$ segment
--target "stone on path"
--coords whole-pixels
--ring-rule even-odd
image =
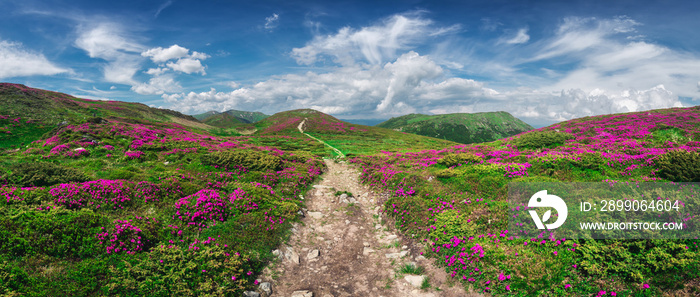
[[[271,287],[271,283],[267,282],[263,282],[259,284],[259,289],[266,293],[268,295],[270,295],[272,292]]]
[[[259,297],[260,295],[260,294],[254,291],[245,291],[243,295],[245,297]]]
[[[313,293],[307,290],[302,290],[298,291],[294,291],[290,297],[313,297]]]
[[[323,214],[320,212],[313,212],[310,211],[306,213],[311,217],[315,219],[319,219],[323,217]]]
[[[285,254],[285,258],[289,261],[294,262],[292,263],[298,264],[300,263],[299,256],[293,249],[292,247],[287,247],[287,250]]]
[[[318,257],[319,257],[320,251],[316,249],[312,250],[307,254],[307,259],[312,260],[310,259],[314,259]]]
[[[420,288],[425,278],[425,276],[421,275],[406,275],[404,278],[408,283],[417,288]]]

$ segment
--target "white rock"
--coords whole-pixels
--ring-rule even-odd
[[[401,253],[389,253],[385,254],[386,257],[392,259],[397,259],[401,257],[402,256]]]
[[[307,290],[302,290],[304,291],[294,291],[290,297],[313,297],[313,293]]]
[[[285,258],[289,261],[293,263],[298,264],[300,263],[299,256],[291,247],[287,247],[287,251],[285,253]]]
[[[259,289],[266,293],[269,296],[272,292],[271,287],[271,283],[267,282],[263,282],[259,284]]]
[[[396,239],[398,238],[397,235],[392,235],[394,234],[387,236],[386,239],[387,241],[391,241]]]
[[[368,247],[364,247],[363,250],[363,255],[366,256],[370,254],[371,253],[375,252],[376,251]]]
[[[323,214],[320,212],[308,212],[307,214],[311,217],[315,219],[319,219],[323,217]]]
[[[408,283],[417,288],[420,288],[425,278],[425,276],[421,275],[406,275],[404,278]]]
[[[313,250],[311,250],[307,255],[307,259],[312,260],[310,259],[314,259],[318,257],[319,257],[320,253],[319,250],[315,249]]]

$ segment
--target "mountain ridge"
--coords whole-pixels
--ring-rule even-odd
[[[435,115],[411,114],[392,118],[375,126],[378,127],[453,141],[466,144],[493,141],[499,139],[509,137],[535,128],[508,113],[503,111],[497,112],[459,113]]]

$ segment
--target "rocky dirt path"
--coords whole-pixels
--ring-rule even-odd
[[[304,196],[307,208],[303,210],[304,217],[300,223],[294,226],[292,235],[288,242],[275,251],[279,258],[262,273],[261,280],[267,288],[271,283],[271,297],[310,297],[382,296],[387,297],[422,296],[469,296],[459,284],[449,283],[443,269],[434,267],[429,260],[419,255],[423,247],[407,239],[402,239],[386,222],[380,211],[384,197],[373,192],[359,182],[359,171],[341,161],[326,160],[328,170],[317,185]],[[421,274],[406,274],[399,271],[408,264],[425,269]],[[334,195],[340,191],[345,191],[350,194]]]

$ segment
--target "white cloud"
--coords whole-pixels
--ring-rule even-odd
[[[162,63],[172,60],[177,60],[173,62],[168,62],[165,66],[173,70],[189,74],[196,73],[206,74],[205,70],[205,66],[202,65],[201,60],[205,60],[211,56],[194,50],[190,56],[189,49],[180,46],[176,44],[166,48],[158,47],[150,49],[141,53],[142,56],[150,58],[154,63],[159,63],[162,67]],[[168,68],[159,68],[149,69],[146,73],[153,75],[159,75],[166,71]]]
[[[377,64],[394,59],[397,55],[397,51],[410,49],[417,44],[425,41],[428,36],[436,36],[456,31],[460,26],[453,26],[446,28],[434,28],[431,20],[425,19],[415,14],[398,14],[385,19],[377,25],[355,29],[348,27],[341,28],[335,35],[321,36],[316,36],[302,48],[294,48],[291,55],[296,59],[297,63],[309,65],[314,63],[324,56],[330,57],[336,64],[349,65],[363,60],[372,64]]]
[[[156,19],[162,11],[166,8],[173,4],[173,2],[172,0],[168,0],[159,6],[154,16]]]
[[[552,122],[593,115],[636,111],[681,106],[678,97],[661,85],[643,90],[627,89],[621,92],[598,89],[587,91],[577,88],[554,92],[525,88],[508,91],[498,91],[476,80],[453,77],[446,77],[444,70],[427,56],[422,56],[414,52],[407,52],[385,66],[362,64],[333,68],[331,72],[282,75],[228,92],[220,92],[213,88],[208,91],[161,95],[165,102],[172,103],[171,107],[186,113],[229,109],[258,110],[270,113],[299,108],[313,108],[320,111],[340,115],[362,115],[368,118],[384,118],[411,113],[442,113],[496,111],[504,110],[524,119],[536,119]]]
[[[201,63],[200,60],[189,58],[178,59],[176,62],[168,62],[167,65],[171,69],[189,74],[194,73],[201,73],[202,75],[206,75],[205,68]]]
[[[159,95],[163,94],[167,92],[169,93],[178,92],[182,90],[182,88],[179,83],[175,81],[173,77],[168,75],[163,75],[159,76],[156,76],[150,79],[148,83],[142,83],[134,86],[130,89],[138,94],[147,95]]]
[[[240,84],[234,81],[230,81],[226,83],[226,85],[232,88],[234,88],[234,89],[239,87],[240,85]]]
[[[151,58],[152,61],[156,63],[162,63],[172,59],[176,59],[188,56],[189,50],[176,44],[168,48],[164,48],[160,47],[153,48],[141,53],[142,56]]]
[[[521,28],[523,29],[519,29],[515,35],[505,39],[503,39],[498,43],[515,44],[520,44],[528,42],[530,40],[530,36],[527,34],[528,30],[527,28]]]
[[[76,47],[85,50],[90,57],[102,59],[108,62],[103,69],[105,81],[131,85],[137,84],[133,79],[133,75],[139,70],[142,59],[138,54],[143,50],[143,46],[132,40],[124,30],[118,25],[111,23],[101,23],[96,25],[92,25],[89,29],[85,27],[79,29],[79,36],[75,43]]]
[[[166,68],[159,67],[157,68],[151,68],[144,72],[147,74],[155,76],[160,75],[168,71],[170,69]]]
[[[275,13],[274,13],[270,16],[265,18],[266,21],[264,25],[264,28],[268,30],[271,30],[277,27],[279,22],[279,15]]]
[[[17,43],[0,40],[0,78],[23,76],[42,75],[52,75],[69,72],[70,70],[56,65],[51,62],[42,54],[31,52],[23,48],[21,44]]]

